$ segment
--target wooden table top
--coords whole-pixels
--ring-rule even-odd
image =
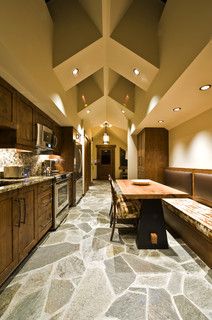
[[[128,199],[151,199],[172,198],[174,197],[179,198],[185,198],[189,196],[188,194],[177,189],[172,188],[168,186],[164,185],[148,179],[151,183],[148,185],[134,185],[131,180],[124,180],[118,179],[116,181],[123,195]]]

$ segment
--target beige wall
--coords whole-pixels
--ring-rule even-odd
[[[176,167],[195,168],[212,169],[212,108],[198,116],[184,123],[169,131],[169,166]]]
[[[114,135],[113,135],[111,131],[108,131],[110,138],[110,145],[116,145],[115,152],[115,177],[118,178],[120,177],[120,173],[121,171],[119,169],[120,164],[119,157],[120,153],[120,148],[127,150],[127,142],[125,143]],[[92,159],[92,163],[94,163],[95,160],[97,160],[97,150],[96,145],[103,144],[102,139],[104,131],[102,130],[100,133],[93,138],[93,142]],[[97,175],[97,169],[96,165],[92,164],[92,178],[95,179],[96,179]]]
[[[76,113],[77,109],[77,98],[76,87],[66,92],[64,90],[52,68],[53,25],[52,20],[44,0],[25,0],[17,1],[13,0],[11,1],[0,1],[0,75],[30,100],[57,122],[63,125],[72,125],[77,126],[80,121]]]
[[[160,20],[159,29],[160,66],[159,72],[147,92],[144,92],[136,86],[135,99],[135,114],[133,121],[136,125],[140,123],[151,110],[155,107],[157,103],[194,59],[201,51],[211,38],[212,32],[212,0],[206,0],[202,1],[196,0],[168,0],[166,4]]]

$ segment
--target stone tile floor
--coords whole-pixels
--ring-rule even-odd
[[[110,206],[110,189],[107,182],[96,182],[95,184],[77,206],[71,209],[66,221],[56,231],[49,234],[32,255],[22,266],[17,274],[12,279],[0,296],[0,319],[5,320],[50,320],[73,320],[106,320],[169,319],[173,320],[177,319],[194,320],[212,319],[212,271],[179,239],[175,240],[172,236],[168,234],[170,248],[166,250],[137,250],[135,243],[135,236],[131,234],[120,234],[116,231],[113,244],[109,241],[110,233],[108,214]]]

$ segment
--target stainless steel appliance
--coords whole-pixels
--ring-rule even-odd
[[[55,176],[54,181],[54,203],[53,224],[53,229],[56,229],[68,214],[69,202],[69,183],[68,178],[69,180],[70,173],[63,173],[65,174],[60,174]]]
[[[83,195],[83,186],[82,167],[82,146],[80,143],[76,142],[75,141],[74,159],[74,171],[73,175],[74,181],[74,185],[76,189],[76,202],[77,204]]]
[[[56,147],[57,143],[57,139],[56,136],[53,131],[49,128],[41,124],[37,123],[37,135],[36,146],[38,149],[45,150],[51,150]]]
[[[23,178],[24,176],[24,166],[4,166],[4,178]]]

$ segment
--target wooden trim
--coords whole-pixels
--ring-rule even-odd
[[[193,168],[189,168],[173,167],[168,167],[165,169],[176,171],[181,171],[195,173],[205,173],[212,174],[212,169],[203,169]]]
[[[96,145],[97,149],[98,147],[105,148],[115,148],[116,146],[117,145],[113,145],[107,144],[108,145],[104,144],[100,144],[102,145]]]

